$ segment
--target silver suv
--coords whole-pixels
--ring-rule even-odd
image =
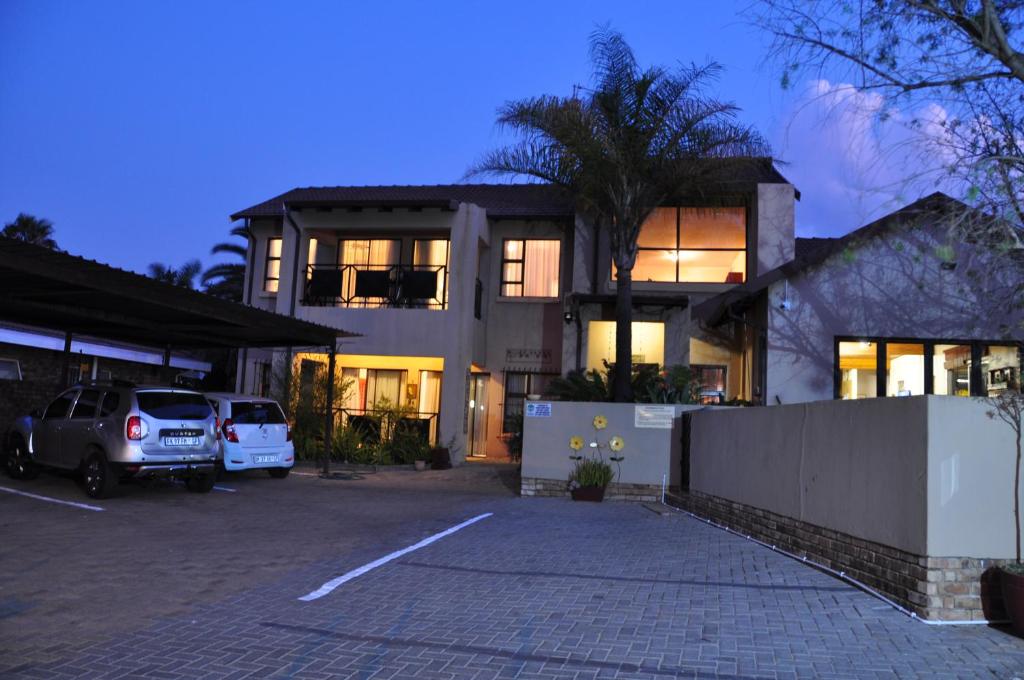
[[[108,497],[122,479],[168,477],[184,479],[188,490],[207,493],[214,487],[218,452],[218,423],[209,403],[200,392],[176,387],[140,386],[120,381],[108,383],[87,383],[65,390],[43,410],[16,420],[6,439],[5,469],[12,478],[31,479],[43,466],[80,472],[86,493],[93,498]]]

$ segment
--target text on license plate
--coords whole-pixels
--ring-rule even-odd
[[[191,446],[196,446],[200,445],[201,441],[199,437],[164,437],[162,441],[164,446],[178,446],[182,447]]]
[[[254,464],[269,463],[276,463],[279,458],[275,455],[254,455],[253,460]]]

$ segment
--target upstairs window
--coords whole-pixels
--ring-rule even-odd
[[[0,358],[0,380],[5,380],[18,381],[22,380],[20,364],[18,360]]]
[[[278,292],[280,275],[280,270],[282,250],[282,240],[280,237],[268,238],[264,274],[264,282],[263,291],[273,293]]]
[[[746,279],[746,209],[741,207],[667,207],[655,209],[642,226],[638,239],[638,252],[632,275],[633,281],[644,282],[695,283],[743,283]]]
[[[507,297],[557,298],[559,293],[560,240],[514,239],[505,239],[503,249],[501,295]]]

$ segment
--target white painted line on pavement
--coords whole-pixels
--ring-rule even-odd
[[[104,508],[87,504],[61,500],[31,493],[0,486],[0,491],[54,503],[92,511],[104,511]]]
[[[318,477],[320,473],[314,473],[300,472],[292,470],[291,474],[305,476],[309,476]]]
[[[477,516],[443,531],[426,538],[413,545],[397,551],[348,572],[343,575],[325,583],[321,587],[297,599],[308,602],[326,596],[342,584],[400,557],[431,544],[468,526],[494,515],[489,512]]]
[[[220,485],[216,485],[212,488],[215,490],[226,492],[233,492],[231,493],[237,492],[237,489],[228,487],[218,486]]]

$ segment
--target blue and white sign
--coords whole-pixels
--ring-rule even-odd
[[[525,404],[525,417],[546,418],[552,417],[552,404],[549,402],[541,402],[527,401]]]

